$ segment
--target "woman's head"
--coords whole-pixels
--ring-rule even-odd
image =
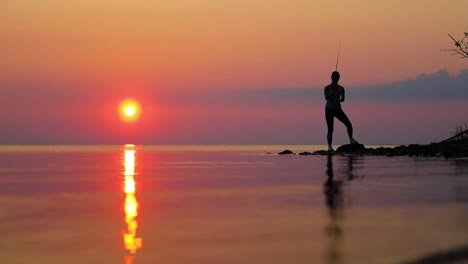
[[[340,73],[338,71],[334,71],[333,73],[332,71],[331,78],[333,82],[338,82],[340,78]]]

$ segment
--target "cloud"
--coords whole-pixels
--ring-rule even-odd
[[[346,87],[345,83],[347,98],[352,98],[352,100],[372,100],[395,101],[421,101],[444,100],[453,100],[468,99],[468,69],[462,71],[456,76],[451,75],[444,69],[432,74],[422,74],[414,79],[400,81],[387,84],[379,84],[350,87]],[[297,103],[306,102],[313,100],[323,100],[323,87],[315,87],[313,88],[299,88],[262,90],[250,91],[247,97],[256,98],[259,102],[270,100],[276,101],[280,100],[293,101]]]
[[[416,79],[402,81],[384,85],[374,85],[362,87],[363,88],[357,87],[353,93],[354,97],[362,99],[373,99],[390,101],[413,100],[417,101],[426,100],[449,100],[468,99],[468,70],[463,70],[456,76],[450,75],[447,70],[443,70],[429,75],[425,74],[421,74]]]
[[[202,89],[179,92],[172,92],[168,90],[160,90],[147,85],[144,89],[136,89],[129,91],[116,90],[99,83],[74,81],[36,82],[16,82],[10,83],[5,81],[0,83],[0,87],[6,96],[0,98],[0,102],[7,105],[15,101],[19,101],[36,105],[41,104],[45,106],[71,105],[83,103],[95,103],[103,100],[111,95],[122,94],[142,93],[161,102],[180,107],[194,106],[213,107],[222,107],[231,106],[246,107],[262,105],[278,106],[296,104],[309,104],[313,102],[323,102],[323,87],[316,87],[261,89],[232,88],[228,89],[208,90]],[[468,98],[468,69],[462,71],[456,76],[450,75],[446,69],[430,74],[422,74],[413,79],[399,81],[387,84],[378,84],[347,87],[346,83],[342,83],[346,90],[347,100],[352,101],[385,101],[389,102],[406,101],[463,100]]]

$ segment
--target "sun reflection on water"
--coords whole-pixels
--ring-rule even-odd
[[[135,178],[134,180],[135,172],[135,155],[136,151],[135,146],[131,144],[126,144],[124,150],[124,186],[125,200],[124,205],[126,228],[124,231],[123,237],[125,249],[129,252],[125,257],[125,263],[128,264],[133,263],[133,259],[138,249],[142,248],[142,239],[137,237],[137,232],[138,224],[137,220],[138,212],[138,202],[135,196]]]

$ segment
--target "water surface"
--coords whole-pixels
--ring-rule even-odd
[[[315,151],[319,146],[127,146],[5,146],[0,148],[0,255],[0,263],[366,263],[402,263],[435,255],[456,253],[468,246],[468,160],[427,159],[402,157],[288,156],[268,155],[288,148],[298,151]]]

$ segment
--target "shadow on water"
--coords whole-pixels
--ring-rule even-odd
[[[468,262],[468,245],[464,245],[464,246],[445,251],[438,252],[427,256],[425,256],[419,259],[408,262],[404,262],[404,264],[459,264]]]
[[[454,160],[455,171],[455,175],[458,177],[468,177],[468,160],[466,159],[461,159],[457,160]]]
[[[345,192],[344,188],[345,182],[354,180],[356,176],[354,172],[355,163],[357,158],[352,156],[345,157],[347,160],[343,170],[335,170],[333,162],[334,156],[332,155],[327,155],[326,174],[327,178],[324,184],[324,188],[323,192],[325,196],[326,205],[328,210],[329,222],[325,227],[325,232],[329,241],[325,256],[327,263],[333,264],[337,264],[342,262],[341,246],[344,235],[343,223],[345,219],[345,214],[344,210],[345,206]]]
[[[463,203],[468,203],[468,185],[466,185],[466,181],[456,181],[455,188],[456,202]],[[463,159],[461,160],[456,160],[454,161],[455,171],[455,175],[457,178],[461,178],[468,177],[468,160]]]

